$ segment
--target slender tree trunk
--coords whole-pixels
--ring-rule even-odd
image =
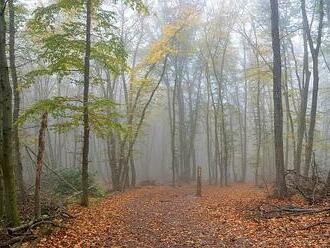
[[[183,96],[181,77],[178,79],[177,90],[178,114],[179,126],[179,130],[180,158],[180,162],[182,170],[182,179],[187,183],[190,179],[190,165],[188,164],[187,157],[187,141],[185,119],[185,110]]]
[[[192,98],[193,93],[194,85],[191,83],[189,87],[189,99],[190,125],[190,132],[189,137],[190,135],[189,144],[190,142],[189,147],[188,156],[192,163],[192,173],[191,177],[193,180],[197,180],[196,179],[197,168],[196,161],[195,140],[196,136],[198,121],[198,116],[200,103],[201,93],[201,85],[202,81],[200,77],[201,77],[201,73],[198,79],[197,93],[195,103],[195,109],[193,109],[193,96]]]
[[[3,181],[4,181],[2,169],[3,153],[3,122],[2,124],[3,116],[3,95],[0,91],[0,219],[3,219],[4,215],[5,208],[4,197],[5,191],[4,193],[4,188]],[[0,86],[1,88],[1,84]]]
[[[175,102],[175,98],[177,85],[175,80],[172,98],[172,123],[171,142],[171,151],[172,157],[172,185],[175,186],[176,174],[176,172],[175,174],[177,168],[176,157],[175,141],[176,133],[176,119]]]
[[[292,73],[288,70],[288,66],[287,57],[288,56],[287,47],[285,43],[283,43],[283,49],[285,53],[284,56],[284,65],[285,71],[284,76],[285,74],[284,87],[284,92],[286,108],[287,125],[286,146],[286,153],[285,166],[286,170],[288,167],[289,161],[289,150],[290,152],[289,145],[289,137],[290,131],[292,136],[293,144],[293,152],[294,154],[296,150],[295,133],[293,119],[291,113],[289,95],[289,89],[288,85],[289,79],[288,75]]]
[[[221,59],[220,71],[219,76],[216,67],[215,59],[214,54],[210,54],[214,76],[216,80],[218,88],[218,102],[217,113],[220,109],[221,113],[220,119],[221,133],[222,131],[221,138],[221,147],[223,148],[221,151],[221,160],[220,158],[221,163],[219,164],[220,174],[220,182],[221,186],[224,183],[227,185],[227,178],[226,178],[228,166],[228,149],[226,129],[225,113],[224,108],[223,95],[224,89],[224,85],[222,81],[226,55],[227,50],[230,39],[230,33],[227,33]],[[213,103],[214,105],[214,99],[212,99]]]
[[[55,152],[52,145],[52,140],[50,131],[47,128],[47,140],[49,156],[48,155],[48,160],[52,166],[54,168],[58,168],[58,162],[56,160],[54,153]]]
[[[0,167],[0,219],[3,219],[4,215],[4,209],[5,211],[4,206],[5,208],[4,203],[4,194],[3,179],[2,169]]]
[[[218,129],[219,129],[218,124],[218,118],[219,104],[216,105],[214,98],[214,94],[211,88],[211,84],[210,86],[210,93],[212,102],[214,119],[214,134],[215,138],[214,153],[214,162],[215,160],[214,168],[215,180],[215,184],[218,184],[218,168],[220,168],[221,159],[220,158],[220,149]]]
[[[13,129],[15,155],[16,163],[15,168],[16,180],[19,191],[19,197],[20,201],[24,201],[25,197],[25,189],[23,175],[23,170],[21,158],[20,147],[19,132],[18,127],[16,122],[17,122],[19,116],[20,106],[20,95],[18,87],[18,82],[16,69],[15,46],[15,9],[14,5],[13,0],[9,0],[8,4],[9,10],[9,53],[10,67],[11,77],[13,85],[14,97],[14,103],[13,120],[14,124]]]
[[[109,162],[109,166],[111,171],[111,176],[112,190],[116,191],[120,191],[120,174],[118,166],[117,149],[117,137],[113,131],[112,130],[109,136],[106,140],[106,144]],[[109,99],[113,101],[115,101],[114,93],[115,85],[115,79],[112,84],[109,71],[106,71],[106,79],[107,85],[105,90],[104,88],[104,96]],[[125,89],[125,101],[127,102],[127,91]],[[124,90],[126,87],[125,81],[123,81],[124,85]],[[111,114],[111,111],[109,110],[107,114]]]
[[[3,139],[2,150],[1,163],[3,175],[3,179],[5,192],[5,217],[7,222],[10,226],[14,226],[19,224],[19,220],[17,208],[16,193],[13,158],[12,129],[12,90],[9,79],[9,74],[6,56],[6,29],[5,16],[4,12],[6,7],[6,0],[0,0],[0,83],[2,98],[3,102],[1,112],[2,110],[2,135]]]
[[[121,190],[124,191],[126,186],[129,181],[129,169],[128,162],[129,164],[129,159],[133,151],[134,146],[139,134],[146,116],[146,114],[147,110],[151,103],[162,81],[166,71],[167,63],[168,59],[168,55],[166,55],[164,61],[162,72],[158,81],[156,85],[152,90],[150,95],[149,96],[147,101],[142,110],[141,115],[139,119],[136,127],[134,131],[131,135],[130,140],[128,144],[127,155],[123,152],[124,150],[123,145],[124,147],[128,138],[128,134],[126,134],[126,136],[123,141],[121,145],[120,168],[123,166],[123,168],[121,176]],[[136,110],[133,106],[132,111]],[[130,119],[129,123],[132,123]]]
[[[304,33],[303,37],[304,43],[304,51],[303,72],[304,76],[301,88],[300,101],[300,110],[298,116],[298,120],[297,141],[297,145],[294,157],[294,168],[297,176],[299,176],[301,172],[301,157],[303,146],[303,142],[306,126],[306,115],[308,99],[308,95],[310,78],[311,74],[308,67],[309,67],[308,56],[308,46],[307,41],[306,28],[304,24]]]
[[[247,98],[248,92],[246,69],[246,54],[245,45],[244,48],[244,118],[243,129],[244,137],[243,154],[242,173],[242,180],[244,183],[246,179],[247,163]]]
[[[261,85],[260,70],[261,70],[259,58],[260,55],[257,53],[255,54],[257,67],[258,68],[257,81],[257,86],[256,107],[256,114],[254,114],[254,116],[256,127],[255,131],[256,131],[257,144],[256,145],[256,155],[255,176],[255,185],[259,185],[259,179],[260,159],[262,141],[262,137],[261,116],[261,112],[260,108],[261,108],[260,104],[261,96],[261,88],[260,83]],[[252,25],[255,41],[256,46],[258,46],[258,40],[255,25],[253,21]]]
[[[77,165],[77,154],[78,142],[77,138],[78,139],[77,131],[78,130],[74,129],[73,140],[74,138],[74,143],[73,158],[73,162],[72,164],[75,169]]]
[[[228,184],[228,142],[225,118],[225,113],[224,108],[223,97],[221,93],[220,98],[221,116],[221,126],[223,146],[223,160],[222,158],[223,164],[222,162],[224,185],[227,186]]]
[[[133,98],[132,94],[132,90],[128,90],[128,85],[127,87],[126,79],[124,74],[123,72],[121,76],[123,83],[124,95],[126,106],[126,111],[128,118],[127,122],[128,126],[128,131],[130,135],[127,137],[128,139],[127,151],[129,155],[128,154],[127,160],[125,157],[122,161],[124,162],[123,166],[123,178],[121,184],[122,182],[122,191],[124,191],[124,189],[130,185],[129,178],[129,165],[134,167],[132,168],[131,169],[131,176],[135,175],[135,165],[130,163],[133,151],[129,150],[131,146],[132,141],[133,129],[133,121],[134,117],[133,112],[134,112],[133,107],[134,109],[132,102]],[[126,140],[123,141],[122,150],[123,148],[122,154],[125,154],[126,144]],[[133,145],[132,148],[133,150]]]
[[[130,157],[130,161],[131,175],[131,186],[134,187],[136,186],[136,176],[135,161],[134,162],[133,152]]]
[[[232,166],[233,180],[235,182],[237,181],[237,177],[235,167],[235,142],[234,138],[233,121],[233,113],[230,113],[229,117],[230,121],[230,134],[231,152],[231,162]]]
[[[167,91],[167,98],[169,122],[171,138],[171,160],[172,180],[172,184],[173,188],[175,186],[176,174],[176,165],[175,146],[175,101],[176,87],[176,83],[174,84],[172,96],[172,102],[171,99],[171,90],[168,78],[166,75],[165,85],[166,83]]]
[[[265,98],[261,98],[261,104],[260,102],[261,110],[261,120],[260,124],[261,128],[261,139],[262,159],[261,166],[262,164],[261,171],[261,177],[264,181],[266,178],[266,171],[269,171],[268,167],[267,169],[268,162],[267,164],[268,153],[267,155],[269,146],[267,143],[267,137],[268,131],[266,123],[267,121],[266,113],[266,109],[265,104],[266,106]]]
[[[305,162],[304,175],[307,176],[309,172],[311,161],[313,149],[314,132],[315,128],[317,110],[318,92],[319,78],[318,59],[322,38],[323,21],[324,13],[324,4],[323,0],[320,0],[318,8],[320,17],[318,29],[318,32],[315,49],[314,46],[310,28],[308,20],[306,11],[305,0],[301,0],[301,6],[303,17],[304,26],[306,31],[310,51],[312,55],[313,69],[313,88],[311,110],[310,119],[310,123],[308,132],[305,157]]]
[[[287,194],[287,189],[285,179],[284,163],[283,144],[283,118],[282,101],[281,78],[281,54],[280,47],[279,24],[278,0],[270,0],[271,8],[271,21],[272,37],[273,59],[273,84],[274,118],[274,130],[275,152],[276,174],[276,184],[278,192],[280,197],[285,197]]]
[[[57,144],[55,144],[56,157],[56,161],[58,161],[58,163],[59,167],[63,168],[64,167],[63,163],[63,159],[62,152],[63,146],[62,133],[60,132],[56,132],[55,135],[56,138],[57,136]],[[61,90],[62,84],[61,86],[62,80],[62,76],[58,76],[57,81],[57,96],[62,96]]]
[[[260,80],[258,77],[257,84],[257,96],[256,103],[257,107],[256,124],[257,145],[256,163],[255,174],[255,184],[258,185],[259,183],[259,176],[260,160],[261,146],[262,140],[261,120],[260,101],[261,90],[260,87]],[[257,57],[257,64],[258,68],[260,68],[259,61]]]
[[[84,78],[84,84],[83,107],[84,111],[83,116],[83,124],[84,128],[83,141],[82,167],[82,191],[81,206],[88,206],[88,166],[89,160],[88,162],[89,146],[89,136],[90,131],[89,122],[89,111],[88,107],[89,99],[89,95],[90,73],[90,61],[91,39],[91,8],[92,2],[91,0],[87,0],[86,5],[86,11],[87,15],[86,20],[86,40],[85,55]]]
[[[330,169],[328,172],[326,184],[326,189],[328,195],[330,192]]]
[[[36,173],[35,184],[34,205],[34,214],[36,219],[40,217],[41,216],[40,197],[41,176],[42,172],[42,168],[44,163],[45,147],[45,134],[47,127],[48,114],[46,111],[42,116],[40,130],[39,128],[38,147],[38,151],[36,165]]]
[[[207,152],[208,170],[208,180],[210,186],[212,183],[211,163],[211,153],[210,134],[210,87],[208,71],[206,76],[207,78],[207,100],[206,119],[206,125],[207,143]]]
[[[107,150],[109,161],[110,168],[111,170],[112,188],[115,191],[119,191],[120,189],[120,185],[119,181],[120,177],[118,167],[116,151],[116,142],[114,136],[113,132],[107,140]]]

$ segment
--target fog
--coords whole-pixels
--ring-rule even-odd
[[[91,114],[88,161],[89,172],[105,190],[122,189],[142,183],[175,184],[195,182],[197,166],[201,166],[203,180],[210,184],[226,185],[236,182],[250,182],[260,186],[275,182],[274,125],[272,37],[269,0],[240,1],[212,0],[198,1],[160,1],[146,1],[144,6],[104,1],[96,7],[91,26],[90,99],[108,99],[113,105],[105,107],[99,102]],[[82,162],[83,132],[82,117],[71,109],[82,99],[84,90],[83,53],[78,43],[84,41],[84,29],[79,29],[84,21],[84,14],[65,5],[52,9],[59,1],[21,1],[17,19],[16,46],[17,71],[19,76],[20,112],[24,119],[19,126],[20,151],[24,184],[27,189],[34,183],[41,115],[45,108],[38,106],[39,101],[66,98],[64,106],[49,111],[48,126],[45,136],[45,173],[70,168],[80,170]],[[309,31],[315,47],[319,24],[323,22],[318,60],[319,83],[317,113],[311,149],[306,150],[311,136],[312,117],[311,107],[313,102],[312,95],[315,88],[313,56],[307,47],[310,40],[304,38],[303,20],[299,1],[280,1],[280,29],[282,64],[282,87],[284,166],[289,170],[300,168],[307,176],[311,171],[311,158],[317,165],[325,178],[329,169],[329,132],[330,118],[328,78],[329,38],[329,3],[324,8],[325,16],[322,20],[314,5],[316,1],[307,1],[306,5],[308,21],[314,20]],[[304,104],[303,92],[306,88],[306,67],[311,74],[307,88],[307,109],[301,123],[301,108]],[[313,157],[304,161],[310,150]],[[297,156],[302,160],[294,165]],[[296,155],[300,143],[301,151]],[[104,13],[102,21],[99,13]],[[113,180],[119,180],[115,186]]]

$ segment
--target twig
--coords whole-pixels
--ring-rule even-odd
[[[323,225],[330,225],[330,221],[323,221],[315,223],[314,223],[307,226],[302,229],[303,230],[307,230],[316,226]]]
[[[41,221],[34,224],[29,228],[32,229],[33,229],[41,225],[51,225],[55,227],[63,228],[67,228],[68,230],[68,227],[64,225],[57,224],[52,221],[48,220],[44,220],[46,221]]]
[[[49,216],[43,216],[39,218],[31,221],[25,224],[21,225],[17,227],[12,228],[8,228],[7,230],[10,236],[11,235],[15,233],[19,233],[27,230],[36,223],[40,222],[41,221],[46,221],[51,219],[51,217]]]
[[[38,238],[36,235],[27,235],[23,236],[20,236],[14,237],[7,241],[3,243],[0,243],[0,247],[7,247],[15,244],[19,242],[22,242],[34,240]]]
[[[52,220],[53,218],[49,216],[44,216],[40,218],[29,222],[29,223],[13,228],[8,228],[7,231],[9,235],[11,237],[9,241],[2,243],[0,243],[0,247],[6,247],[17,243],[20,245],[24,242],[26,241],[33,240],[38,238],[38,236],[34,235],[32,231],[32,230],[41,225],[50,225],[54,227],[64,228],[69,229],[67,226],[56,223]]]
[[[318,213],[330,211],[330,207],[326,207],[328,208],[318,209],[313,209],[297,208],[279,208],[279,211],[283,211],[293,213],[303,213],[301,214],[307,213],[305,214],[314,213]]]
[[[326,212],[330,212],[330,207],[323,208],[319,209],[301,208],[292,206],[294,207],[287,206],[289,207],[271,206],[276,209],[274,209],[266,211],[260,208],[259,206],[259,211],[261,211],[261,216],[265,218],[273,218],[282,217],[286,215],[296,216],[299,215],[316,214]],[[279,215],[272,216],[271,214],[273,213],[277,213]]]

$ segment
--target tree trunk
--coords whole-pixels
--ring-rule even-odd
[[[15,32],[16,34],[15,25],[15,9],[14,5],[13,0],[9,0],[8,4],[9,10],[9,52],[10,68],[12,83],[13,83],[14,99],[13,123],[14,123],[13,129],[15,156],[16,161],[15,169],[16,181],[19,191],[19,195],[18,199],[21,201],[25,201],[25,189],[23,175],[23,170],[21,158],[20,147],[19,132],[18,127],[16,122],[17,122],[19,116],[20,106],[20,95],[18,87],[18,83],[16,67],[15,48]]]
[[[304,44],[304,50],[303,71],[304,75],[300,95],[300,110],[298,116],[298,120],[297,141],[297,145],[296,150],[294,156],[294,167],[297,177],[297,179],[301,172],[301,157],[303,146],[303,140],[305,132],[306,126],[306,115],[308,99],[308,95],[310,78],[311,74],[309,70],[308,53],[308,49],[306,32],[307,32],[305,25],[304,26],[304,32],[303,36]]]
[[[1,161],[2,170],[3,174],[3,178],[5,193],[5,218],[10,226],[14,226],[19,224],[19,220],[17,208],[16,192],[14,172],[12,138],[12,90],[9,79],[9,74],[6,56],[6,30],[5,15],[4,13],[6,5],[6,0],[0,0],[0,83],[2,98],[3,102],[1,112],[2,110],[2,134],[3,140]]]
[[[330,194],[330,170],[329,170],[326,183],[326,188],[327,194]]]
[[[220,181],[222,182],[223,181],[225,186],[229,185],[228,184],[228,143],[226,125],[225,119],[225,115],[223,99],[222,93],[220,96],[221,115],[221,126],[223,146],[223,156],[222,163],[223,173],[222,177],[224,179]]]
[[[47,156],[48,160],[52,167],[53,168],[58,168],[58,161],[56,160],[56,156],[54,154],[55,152],[52,145],[52,140],[50,131],[47,128],[47,138],[48,150],[49,156]]]
[[[190,165],[187,160],[187,135],[185,121],[185,108],[184,103],[182,86],[181,77],[178,79],[177,88],[177,95],[178,111],[179,129],[180,159],[180,165],[182,169],[182,174],[181,176],[184,181],[187,182],[190,180]],[[178,73],[182,73],[180,72],[175,72]]]
[[[175,186],[176,174],[177,167],[176,156],[175,142],[176,132],[176,126],[175,124],[176,120],[175,101],[175,97],[177,85],[175,80],[175,82],[173,91],[172,102],[172,123],[171,142],[171,146],[172,164],[172,185]],[[169,111],[171,111],[170,109]]]
[[[304,175],[307,176],[309,172],[311,161],[313,149],[314,132],[315,128],[317,110],[318,92],[319,79],[318,60],[319,52],[321,44],[322,38],[323,19],[324,15],[323,4],[323,0],[320,0],[318,8],[320,17],[318,28],[318,33],[316,43],[316,47],[314,48],[311,31],[310,28],[306,11],[305,0],[301,0],[301,6],[303,18],[304,25],[311,54],[312,54],[313,70],[313,88],[311,110],[310,119],[310,123],[308,132],[305,156],[305,162]]]
[[[38,145],[38,151],[36,165],[35,189],[34,200],[34,214],[36,219],[37,219],[41,216],[40,197],[41,176],[42,172],[42,168],[44,163],[45,147],[45,134],[47,127],[48,118],[48,114],[46,111],[42,116],[41,121],[41,125],[39,130]]]
[[[120,177],[119,173],[118,166],[116,151],[116,143],[115,138],[113,133],[111,133],[109,138],[107,140],[107,150],[111,172],[112,189],[115,191],[120,191],[120,182],[119,184]]]
[[[133,151],[130,157],[130,161],[131,175],[131,187],[135,187],[136,185],[136,174],[135,163],[133,155]]]
[[[286,145],[285,165],[285,168],[288,169],[289,159],[289,135],[291,130],[291,132],[293,143],[293,153],[295,153],[296,149],[295,135],[293,119],[291,113],[289,97],[289,93],[288,82],[289,80],[288,75],[292,73],[288,70],[288,63],[287,58],[288,54],[287,51],[287,47],[285,43],[283,43],[284,57],[284,65],[285,71],[284,76],[285,74],[284,87],[284,91],[286,109],[287,125]]]
[[[127,133],[126,135],[123,142],[122,142],[120,151],[121,151],[120,157],[120,161],[121,179],[120,178],[121,186],[121,190],[124,191],[126,186],[129,181],[129,169],[128,162],[129,164],[129,159],[133,151],[134,146],[139,134],[146,116],[146,114],[147,110],[153,99],[162,81],[166,71],[167,63],[168,59],[168,55],[166,55],[164,61],[163,68],[159,79],[156,85],[152,90],[150,95],[149,96],[147,101],[142,110],[140,118],[137,124],[136,128],[132,133],[130,138]],[[128,146],[127,150],[127,154],[126,155],[124,151],[126,144],[126,142],[128,138],[129,138]],[[136,111],[135,110],[135,103],[131,109],[132,112]],[[128,123],[132,123],[132,119],[128,121]]]
[[[4,190],[3,179],[4,181],[2,170],[2,165],[3,157],[2,159],[3,153],[2,149],[3,147],[3,130],[2,126],[3,112],[3,101],[2,99],[3,95],[0,91],[0,219],[3,219],[4,215],[5,208],[4,204]],[[0,86],[1,88],[1,84]]]
[[[79,136],[77,134],[77,129],[74,129],[73,139],[74,139],[73,157],[73,164],[72,162],[73,168],[76,168],[77,164],[77,156],[78,144],[78,140]]]
[[[284,197],[287,196],[287,189],[285,179],[284,163],[283,144],[283,119],[282,102],[281,79],[281,53],[280,48],[279,25],[278,0],[270,0],[271,10],[271,22],[272,38],[273,60],[273,84],[274,118],[274,130],[275,152],[276,178],[276,184],[278,192],[280,197]]]
[[[89,95],[90,73],[90,61],[91,39],[91,4],[92,4],[91,0],[87,0],[86,5],[86,14],[87,12],[86,21],[86,40],[85,49],[84,82],[83,108],[83,126],[84,130],[83,139],[82,164],[82,191],[81,206],[88,206],[88,166],[89,160],[88,162],[89,146],[89,135],[90,131],[89,122],[89,111],[88,107],[89,99]]]
[[[0,219],[3,219],[4,215],[4,195],[3,180],[3,176],[1,166],[0,168]],[[1,146],[1,142],[0,144]]]
[[[245,182],[246,178],[247,164],[247,99],[248,91],[247,93],[248,88],[247,83],[247,77],[246,60],[246,56],[245,45],[244,47],[244,119],[243,126],[244,140],[243,138],[244,143],[243,147],[243,151],[242,174],[242,182]]]
[[[207,97],[206,122],[207,145],[207,153],[208,171],[208,180],[210,186],[212,183],[211,163],[211,152],[210,133],[210,86],[208,72],[206,76],[207,78]]]
[[[198,79],[198,80],[198,81],[196,97],[195,104],[195,109],[193,109],[193,90],[195,87],[193,83],[190,83],[189,88],[189,110],[190,122],[189,120],[190,126],[190,132],[189,137],[190,135],[189,143],[189,147],[188,156],[192,163],[192,171],[191,176],[193,180],[196,180],[196,174],[197,170],[196,159],[195,140],[197,131],[197,125],[199,109],[201,94],[201,84],[202,82],[201,77],[201,73]]]
[[[227,33],[222,53],[220,69],[220,72],[218,76],[214,54],[210,54],[213,72],[217,83],[218,89],[218,105],[217,110],[214,109],[215,112],[221,111],[220,121],[221,135],[220,139],[222,146],[221,155],[219,161],[220,162],[219,166],[220,174],[220,182],[221,186],[224,182],[227,186],[227,178],[228,156],[228,146],[227,141],[226,126],[224,106],[223,98],[224,86],[223,81],[222,83],[223,78],[223,74],[225,62],[226,54],[229,42],[230,33]],[[217,128],[217,124],[215,124],[215,128]],[[214,99],[212,99],[213,103],[214,106]],[[217,136],[217,132],[215,135]],[[216,117],[216,112],[215,115]]]
[[[166,83],[167,91],[167,98],[169,122],[171,138],[171,160],[172,180],[172,184],[173,188],[175,186],[176,174],[176,163],[175,144],[175,113],[175,101],[176,87],[176,83],[174,84],[173,89],[172,98],[172,102],[171,99],[171,90],[168,78],[166,73],[165,85]]]
[[[260,55],[257,53],[255,53],[257,67],[258,71],[257,78],[257,86],[256,107],[256,113],[254,113],[254,115],[256,130],[255,128],[256,134],[257,143],[256,146],[256,155],[255,176],[255,186],[259,185],[259,179],[260,159],[262,141],[261,112],[260,108],[261,108],[260,104],[261,96],[261,88],[260,84],[261,84],[260,72],[261,68],[259,58]],[[258,46],[258,42],[255,24],[253,21],[252,25],[255,41],[256,46]]]
[[[261,121],[260,100],[261,91],[260,86],[260,81],[259,74],[258,72],[257,87],[257,96],[256,103],[257,107],[256,124],[257,146],[256,162],[255,175],[255,185],[258,186],[259,182],[259,175],[260,161],[261,145],[262,141]],[[260,69],[259,60],[257,54],[257,65],[258,69]]]
[[[216,104],[214,98],[214,94],[211,88],[211,85],[210,86],[210,92],[213,109],[214,121],[214,134],[215,138],[214,151],[214,162],[215,160],[214,167],[214,172],[215,176],[214,181],[215,184],[218,184],[218,166],[220,169],[220,148],[219,143],[218,124],[218,117],[219,103],[216,107]],[[210,83],[209,81],[209,84],[212,84]]]
[[[236,182],[237,182],[237,177],[235,167],[235,142],[234,138],[233,121],[233,113],[230,113],[229,117],[230,121],[230,134],[231,152],[231,161],[233,177],[233,181]],[[240,116],[239,117],[240,119]]]

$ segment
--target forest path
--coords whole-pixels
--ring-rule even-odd
[[[68,229],[62,229],[43,239],[38,243],[38,247],[124,247],[141,248],[148,247],[152,248],[171,247],[290,247],[329,247],[330,241],[330,230],[322,229],[316,229],[308,231],[299,231],[302,224],[299,219],[261,219],[255,218],[253,209],[266,200],[264,194],[261,190],[249,185],[240,184],[227,187],[216,187],[204,186],[202,197],[195,197],[195,186],[172,187],[162,186],[144,187],[113,195],[102,201],[95,203],[88,209],[75,206],[71,211],[77,217],[68,224]]]

